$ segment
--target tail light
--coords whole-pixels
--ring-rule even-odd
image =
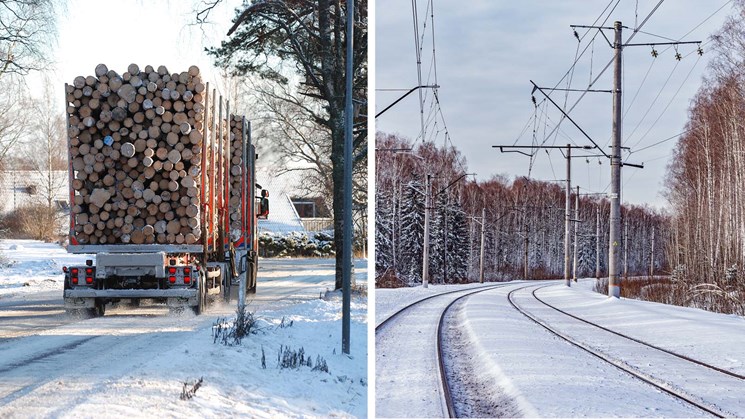
[[[184,282],[185,284],[189,284],[190,282],[190,278],[189,276],[185,276],[184,278]]]
[[[88,284],[92,284],[93,282],[93,278],[91,276],[87,276],[86,279],[86,283]]]
[[[176,281],[176,277],[174,276],[170,276],[169,278],[169,282],[172,284],[174,284]]]
[[[185,275],[190,275],[191,271],[192,270],[188,267],[185,267],[183,270]]]
[[[72,268],[71,271],[71,275],[75,277],[77,276],[79,271],[78,268]]]
[[[76,285],[78,284],[78,280],[77,276],[73,276],[75,277],[72,277],[72,284]]]
[[[92,276],[93,272],[93,269],[91,268],[87,268],[85,269],[86,275]]]
[[[172,275],[176,273],[176,267],[169,267],[168,270],[168,272]]]

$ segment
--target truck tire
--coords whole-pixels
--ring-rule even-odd
[[[95,304],[94,308],[90,308],[86,309],[86,310],[88,317],[92,318],[99,317],[103,317],[105,314],[105,302],[97,299],[95,302]]]
[[[223,280],[224,287],[223,292],[223,297],[225,302],[229,302],[231,301],[231,297],[232,279],[225,277]]]
[[[199,275],[198,292],[198,304],[192,307],[193,311],[194,311],[195,315],[199,315],[203,314],[206,310],[207,301],[206,283],[206,279],[204,275]]]
[[[257,291],[257,274],[256,261],[255,259],[251,261],[250,260],[248,268],[246,272],[247,278],[247,294],[255,294]]]

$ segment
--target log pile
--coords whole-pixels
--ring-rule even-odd
[[[230,227],[231,235],[234,241],[241,237],[245,228],[246,223],[242,216],[246,209],[241,206],[241,196],[244,188],[243,181],[244,168],[243,151],[244,134],[243,125],[243,117],[236,115],[231,115],[230,120],[230,170],[229,174],[230,184],[230,196],[229,200],[230,214]]]
[[[201,198],[202,160],[207,91],[196,65],[181,73],[171,73],[164,66],[139,68],[134,63],[121,75],[101,64],[96,67],[94,76],[76,77],[71,85],[66,86],[70,163],[72,172],[74,235],[80,244],[125,244],[130,243],[193,244],[199,242],[202,234],[200,222],[202,207]]]

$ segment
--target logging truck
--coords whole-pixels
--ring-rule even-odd
[[[64,305],[68,313],[85,313],[90,316],[103,316],[107,303],[129,300],[136,306],[143,299],[163,302],[175,312],[189,306],[197,315],[204,311],[210,299],[223,298],[229,301],[241,278],[245,278],[247,292],[255,292],[257,285],[257,219],[268,216],[268,194],[255,180],[255,148],[251,141],[250,123],[244,117],[230,114],[230,104],[204,83],[196,65],[181,73],[170,73],[164,66],[140,68],[134,63],[122,75],[101,64],[95,68],[95,76],[77,77],[71,85],[65,85],[66,120],[68,144],[70,199],[71,204],[68,253],[92,255],[82,266],[64,266]]]

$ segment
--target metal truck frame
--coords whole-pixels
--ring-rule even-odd
[[[231,288],[239,283],[240,277],[245,277],[247,293],[255,293],[257,286],[258,254],[257,218],[266,218],[268,214],[268,192],[262,189],[261,196],[256,196],[256,190],[261,188],[255,181],[255,149],[251,140],[250,122],[242,118],[243,134],[241,138],[244,156],[241,177],[242,198],[240,204],[241,230],[230,231],[230,219],[229,190],[231,186],[230,172],[229,141],[223,141],[222,122],[215,128],[215,107],[217,103],[221,122],[223,113],[223,98],[212,101],[212,124],[205,123],[202,158],[201,207],[202,243],[186,245],[172,244],[78,244],[75,235],[75,215],[71,210],[69,252],[76,254],[92,254],[95,258],[86,260],[85,265],[64,267],[64,303],[66,311],[71,314],[83,313],[93,317],[104,315],[107,303],[127,299],[137,306],[142,298],[165,302],[171,311],[180,311],[189,306],[197,315],[203,313],[211,298],[223,297],[228,302],[237,291]],[[230,103],[226,102],[227,127],[229,131]],[[69,166],[70,186],[74,177],[71,157]],[[70,187],[70,198],[73,203],[74,190]],[[206,167],[214,168],[211,174],[207,173]],[[210,98],[206,93],[206,109]]]

